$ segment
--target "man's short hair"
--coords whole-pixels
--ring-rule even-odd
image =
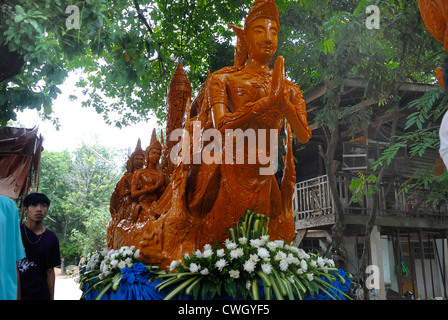
[[[46,204],[48,208],[50,205],[50,200],[45,194],[36,192],[34,193],[32,193],[26,196],[24,200],[24,207],[29,207],[27,206],[32,205],[34,206],[38,204]]]

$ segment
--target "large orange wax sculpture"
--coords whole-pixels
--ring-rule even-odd
[[[444,0],[418,0],[419,9],[424,23],[427,29],[432,36],[438,41],[444,44],[445,51],[448,51],[448,1]],[[439,83],[442,88],[444,88],[444,84],[442,79],[443,75],[442,69],[439,66],[436,70],[436,75]]]
[[[277,36],[279,29],[279,19],[275,0],[256,0],[245,21],[244,28],[232,26],[238,38],[235,54],[235,64],[210,74],[194,101],[191,104],[191,88],[182,66],[178,66],[168,91],[167,110],[167,142],[157,143],[154,132],[146,154],[146,164],[152,168],[146,172],[145,179],[136,179],[146,169],[129,169],[125,174],[128,180],[126,196],[121,196],[119,183],[111,201],[112,218],[108,230],[108,246],[115,249],[133,245],[140,249],[145,263],[165,267],[185,254],[201,248],[206,244],[222,243],[228,236],[227,229],[242,217],[247,209],[263,214],[270,218],[269,233],[272,240],[281,239],[291,242],[295,234],[292,207],[292,199],[295,181],[295,171],[292,153],[292,131],[300,142],[306,143],[312,135],[307,122],[305,104],[299,87],[285,79],[284,62],[282,56],[276,59],[273,71],[269,66],[277,48]],[[286,132],[284,170],[280,189],[273,173],[268,170],[271,164],[264,160],[278,158],[271,148],[285,122]],[[248,143],[238,144],[236,133],[228,139],[229,135],[238,131],[242,133],[255,132],[258,143],[254,149]],[[173,143],[174,132],[181,127],[182,141]],[[160,152],[150,158],[150,150],[159,149],[161,145],[161,164],[157,163]],[[214,136],[205,138],[206,132],[212,132]],[[138,144],[135,154],[142,148]]]

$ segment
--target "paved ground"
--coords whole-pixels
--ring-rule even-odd
[[[60,274],[60,269],[55,268],[56,273],[55,292],[55,300],[79,300],[81,296],[82,292],[79,288],[79,284],[75,282],[75,281],[72,277],[64,276]]]

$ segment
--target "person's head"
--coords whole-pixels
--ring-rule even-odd
[[[27,215],[27,219],[32,221],[41,222],[45,218],[49,208],[50,204],[50,200],[45,194],[36,192],[37,193],[32,193],[26,196],[23,203],[24,207],[24,211]]]

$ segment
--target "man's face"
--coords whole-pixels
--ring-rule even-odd
[[[29,205],[28,207],[24,207],[24,211],[27,215],[27,218],[32,221],[37,222],[42,222],[46,216],[48,211],[48,206],[45,204],[39,203],[41,204]]]
[[[246,35],[248,50],[249,57],[262,62],[270,62],[274,55],[277,49],[278,45],[278,41],[277,37],[278,31],[278,27],[276,22],[270,19],[260,18],[253,21],[250,25]]]

